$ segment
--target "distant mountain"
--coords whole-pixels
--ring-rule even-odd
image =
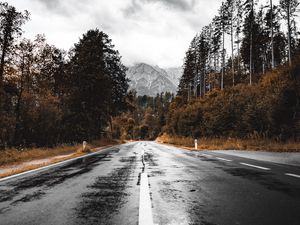
[[[178,87],[180,79],[183,74],[183,69],[179,67],[180,68],[175,67],[173,68],[168,68],[164,70],[167,72],[167,73],[170,80],[174,83],[176,87]]]
[[[179,82],[179,78],[181,75],[180,68],[172,68],[165,70],[156,66],[152,66],[144,63],[140,63],[128,68],[127,74],[127,78],[130,79],[130,89],[135,89],[140,97],[141,96],[146,95],[151,96],[155,96],[159,93],[166,92],[170,92],[175,94],[177,91],[177,87]]]

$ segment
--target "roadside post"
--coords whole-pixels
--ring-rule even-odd
[[[199,149],[198,148],[198,142],[196,138],[194,142],[195,144],[195,150]]]
[[[83,151],[86,149],[87,143],[86,141],[83,141]]]

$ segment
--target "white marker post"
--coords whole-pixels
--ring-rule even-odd
[[[194,142],[195,142],[195,150],[199,149],[198,148],[198,142],[196,138]]]
[[[83,151],[86,149],[87,143],[86,141],[83,141]]]

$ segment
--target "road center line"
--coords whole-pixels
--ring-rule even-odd
[[[152,210],[150,195],[149,187],[148,176],[146,172],[145,172],[141,174],[140,191],[139,211],[139,225],[153,225],[153,221]]]
[[[285,173],[285,175],[293,177],[300,178],[300,175],[289,173]]]
[[[256,168],[264,170],[270,170],[270,168],[263,167],[250,164],[245,163],[241,163],[239,164],[243,165]]]
[[[216,157],[216,159],[220,159],[219,160],[228,162],[232,162],[232,160],[227,159],[219,157]]]

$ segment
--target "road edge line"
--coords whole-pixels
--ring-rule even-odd
[[[296,178],[300,178],[300,175],[295,174],[291,173],[285,173],[286,176],[295,177]]]
[[[0,178],[0,182],[1,182],[18,177],[24,175],[40,171],[48,169],[62,164],[70,162],[83,158],[94,155],[99,154],[99,152],[104,151],[102,150],[107,150],[114,147],[118,146],[120,145],[115,145],[117,146],[112,146],[107,148],[101,149],[95,152],[91,153],[81,156],[80,156],[70,159],[59,162],[45,166],[40,167],[32,170],[30,170],[16,174],[2,178]]]
[[[242,165],[255,168],[265,170],[272,170],[269,168],[263,167],[250,164],[246,163],[239,163]]]

